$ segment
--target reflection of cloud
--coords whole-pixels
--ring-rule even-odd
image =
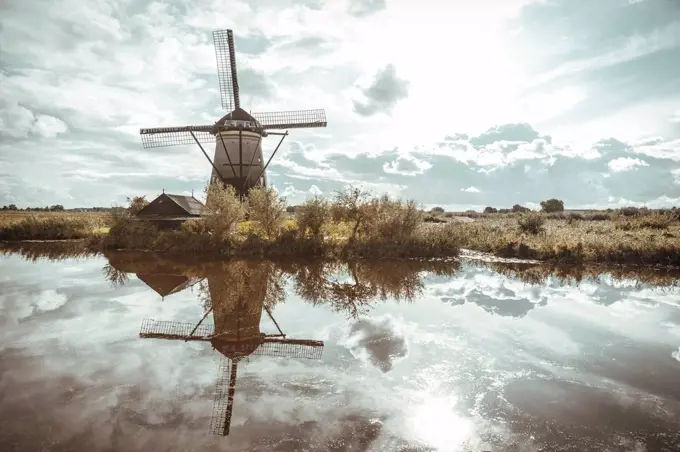
[[[677,360],[680,361],[680,348],[679,346],[678,350],[672,353],[672,357]]]
[[[408,351],[408,346],[404,336],[400,333],[397,325],[392,317],[385,317],[379,320],[377,319],[360,319],[351,326],[349,334],[349,342],[352,352],[356,355],[360,356],[364,355],[383,372],[387,372],[391,370],[395,361],[406,356]]]

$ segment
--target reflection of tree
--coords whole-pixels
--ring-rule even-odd
[[[680,269],[674,268],[663,268],[649,267],[589,265],[585,266],[515,263],[470,261],[469,264],[478,267],[490,268],[499,274],[516,279],[531,285],[544,285],[550,278],[562,285],[578,284],[584,281],[602,282],[604,276],[616,281],[626,280],[634,281],[638,284],[647,284],[655,286],[664,286],[669,288],[680,287]]]
[[[113,266],[108,262],[104,266],[102,270],[106,280],[114,287],[124,286],[123,285],[128,282],[129,278],[126,273]]]
[[[296,285],[295,293],[314,304],[329,304],[333,310],[346,312],[351,317],[355,318],[365,313],[375,300],[393,299],[411,301],[421,293],[424,287],[421,272],[431,272],[442,275],[446,274],[451,275],[458,269],[458,263],[453,261],[383,260],[378,261],[356,260],[343,263],[333,262],[321,262],[293,265],[289,270],[293,275]]]

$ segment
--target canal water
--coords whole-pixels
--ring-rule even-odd
[[[537,265],[473,261],[362,261],[349,263],[240,261],[205,262],[170,259],[148,253],[121,253],[78,257],[33,251],[0,255],[0,451],[339,451],[680,451],[680,275],[654,270],[551,268]]]

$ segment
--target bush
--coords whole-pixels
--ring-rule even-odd
[[[234,230],[237,224],[245,218],[246,210],[246,206],[239,199],[236,195],[235,189],[230,185],[225,186],[220,182],[215,182],[207,186],[205,191],[206,195],[206,202],[205,206],[206,214],[202,219],[197,221],[203,222],[203,226],[192,225],[186,227],[191,227],[203,230],[210,233],[217,239],[221,241],[227,240],[229,236]]]
[[[563,201],[553,198],[543,201],[540,203],[542,211],[547,213],[562,212],[564,211],[564,205]]]
[[[545,218],[541,214],[537,213],[529,213],[523,214],[518,218],[518,225],[521,232],[526,233],[533,234],[537,234],[543,231],[543,226],[545,222]]]
[[[484,210],[483,212],[487,214],[493,213],[497,213],[499,211],[495,208],[490,206],[487,206]]]
[[[368,205],[368,210],[372,214],[365,219],[365,232],[371,237],[400,239],[411,237],[414,233],[422,220],[422,213],[414,200],[404,201],[392,199],[388,195],[384,195],[379,198],[372,200]]]
[[[323,227],[327,224],[330,219],[330,205],[328,201],[320,197],[315,197],[306,201],[296,208],[296,220],[300,236],[305,236],[308,230],[313,237],[319,237],[322,233]]]
[[[249,219],[256,222],[263,233],[269,238],[274,238],[280,230],[286,217],[286,211],[285,200],[278,197],[277,192],[272,188],[256,187],[251,189],[248,194],[249,210]]]
[[[344,190],[335,192],[334,201],[332,208],[332,217],[334,222],[345,221],[352,223],[352,232],[350,237],[350,241],[356,240],[357,235],[373,212],[374,205],[371,201],[370,192],[362,190],[357,187],[349,186]]]
[[[628,217],[632,217],[639,216],[640,214],[640,209],[636,207],[630,206],[626,207],[625,207],[618,209],[618,214],[622,216]]]
[[[512,208],[512,212],[519,213],[529,212],[531,209],[528,208],[520,205],[519,204],[515,204]]]
[[[447,221],[433,215],[428,215],[423,218],[423,222],[428,223],[446,223]]]
[[[643,228],[654,229],[667,229],[675,219],[673,215],[669,213],[662,213],[658,212],[660,213],[655,213],[644,216],[638,219],[638,223],[639,227]]]
[[[137,196],[132,198],[127,198],[129,205],[127,209],[128,213],[133,216],[140,212],[145,206],[149,204],[149,203],[144,196]]]
[[[431,209],[431,213],[444,213],[444,209],[441,207],[437,206]]]

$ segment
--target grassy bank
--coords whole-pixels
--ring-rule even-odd
[[[680,266],[680,223],[676,215],[666,212],[654,212],[639,216],[612,215],[602,220],[594,220],[575,216],[547,214],[533,212],[514,215],[484,215],[471,222],[457,222],[450,232],[457,235],[461,247],[490,253],[503,257],[513,257],[565,263],[599,263]],[[435,224],[429,227],[435,228],[440,226]]]
[[[120,249],[155,251],[173,254],[284,258],[289,257],[351,258],[356,257],[388,258],[397,257],[455,257],[462,247],[499,256],[541,260],[567,264],[595,263],[680,266],[680,211],[656,211],[634,208],[605,211],[542,213],[538,212],[480,213],[424,212],[413,202],[375,196],[352,187],[328,199],[314,198],[299,206],[291,213],[283,201],[272,190],[254,189],[247,203],[238,202],[232,191],[214,186],[208,188],[207,215],[200,219],[187,221],[179,230],[161,231],[133,217],[138,205],[104,216],[100,213],[73,215],[65,213],[48,213],[10,220],[0,212],[0,240],[51,240],[85,238],[89,249],[102,251]]]
[[[0,241],[50,240],[68,240],[88,238],[106,232],[109,218],[101,214],[93,214],[83,213],[79,214],[63,213],[22,213],[20,214],[2,212],[0,216]]]

